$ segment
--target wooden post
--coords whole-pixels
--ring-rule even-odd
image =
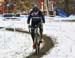
[[[49,12],[48,5],[48,0],[45,0],[45,5],[47,13],[47,16],[49,16]]]
[[[43,13],[44,9],[44,0],[40,0],[41,10]]]
[[[2,14],[4,14],[5,13],[4,8],[5,8],[4,5],[4,0],[2,3]]]
[[[52,11],[54,16],[56,16],[56,10],[55,12],[56,5],[56,1],[55,0],[51,0],[51,5]]]
[[[1,5],[2,9],[2,14],[4,14],[4,0],[0,0]]]

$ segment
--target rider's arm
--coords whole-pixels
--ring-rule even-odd
[[[30,23],[31,15],[29,15],[27,20],[27,24],[29,24]]]
[[[42,18],[43,23],[45,23],[45,19],[44,15],[40,10],[40,15]]]
[[[45,18],[43,14],[42,17],[43,23],[45,23]]]
[[[32,17],[31,12],[28,17],[27,22],[29,31],[30,33],[30,20]]]
[[[32,19],[32,12],[30,12],[30,13],[27,20],[27,24],[31,23],[30,22],[31,17]]]

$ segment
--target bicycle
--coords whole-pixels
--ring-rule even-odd
[[[40,50],[40,38],[42,38],[40,37],[40,34],[38,29],[39,25],[35,25],[34,29],[35,27],[34,34],[35,34],[34,43],[35,43],[35,46],[37,46],[35,48],[36,53],[38,55]],[[29,29],[29,32],[30,32],[30,29]],[[30,27],[31,28],[31,27]]]

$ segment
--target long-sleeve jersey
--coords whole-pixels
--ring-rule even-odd
[[[43,21],[41,22],[45,23],[45,19],[43,13],[40,11],[38,11],[38,15],[36,16],[35,17],[33,13],[35,12],[33,11],[31,11],[29,15],[27,20],[27,24],[29,24],[31,19],[32,19],[32,23],[31,21],[32,24],[36,23],[35,20],[39,19],[40,21],[38,22]]]

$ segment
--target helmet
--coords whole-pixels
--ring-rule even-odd
[[[38,6],[36,5],[34,5],[33,10],[35,12],[39,11]]]

